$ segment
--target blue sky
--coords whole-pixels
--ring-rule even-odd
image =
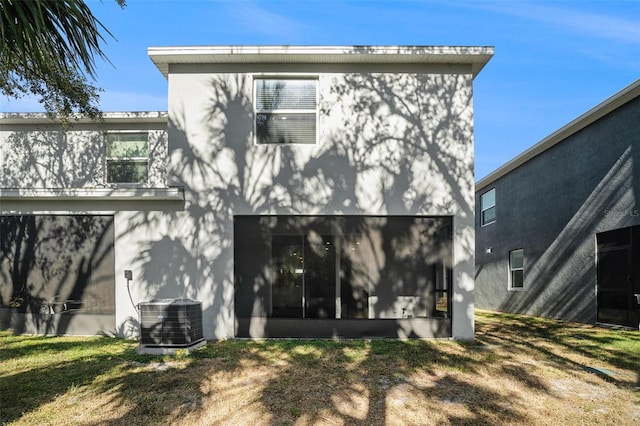
[[[167,82],[146,55],[148,46],[215,45],[461,45],[495,46],[495,56],[476,79],[474,87],[476,180],[481,178],[554,131],[623,88],[640,78],[640,0],[546,1],[471,0],[421,1],[352,1],[312,0],[284,1],[128,0],[128,6],[121,10],[113,0],[87,0],[95,14],[117,39],[108,39],[104,50],[112,63],[98,63],[98,85],[103,88],[102,107],[105,111],[167,110]],[[12,100],[0,99],[0,112],[40,111],[41,107],[31,99]]]

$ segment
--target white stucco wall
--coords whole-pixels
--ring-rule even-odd
[[[1,214],[84,213],[115,214],[116,334],[135,338],[137,313],[129,299],[124,269],[132,270],[131,294],[134,303],[155,298],[191,298],[202,302],[205,339],[233,337],[234,332],[233,215],[289,214],[296,215],[419,215],[453,216],[453,337],[473,339],[474,267],[472,75],[468,66],[403,64],[383,67],[370,65],[318,66],[275,65],[271,66],[228,65],[220,67],[189,65],[172,66],[169,76],[169,114],[168,149],[164,143],[164,133],[158,130],[158,145],[151,147],[150,187],[163,188],[183,185],[185,201],[113,200],[0,200]],[[1,127],[0,188],[102,188],[104,180],[103,146],[98,142],[105,127],[98,123],[61,134],[27,126],[28,136],[17,137],[16,128]],[[319,96],[318,144],[307,146],[255,145],[253,134],[253,77],[267,75],[282,76],[299,75],[318,78]],[[40,143],[35,139],[41,130],[47,142]],[[163,171],[168,154],[168,172]],[[412,330],[401,330],[407,336]]]
[[[19,125],[16,119],[0,117],[0,188],[35,188],[39,189],[64,188],[115,188],[120,185],[106,183],[106,132],[148,132],[149,150],[149,178],[147,183],[135,186],[153,188],[166,187],[166,167],[167,147],[166,118],[151,123],[139,122],[120,122],[109,120],[102,122],[85,122],[73,124],[65,130],[55,123],[44,119],[40,114],[25,114]]]
[[[169,75],[169,184],[185,186],[186,211],[176,213],[159,241],[150,241],[150,246],[164,247],[165,260],[155,259],[157,265],[175,265],[162,277],[164,290],[195,295],[203,301],[206,338],[231,338],[234,330],[233,295],[233,216],[249,214],[342,215],[444,215],[454,217],[453,335],[457,338],[473,338],[473,272],[474,268],[472,76],[462,67],[443,73],[441,68],[405,64],[402,72],[379,72],[369,66],[350,67],[347,72],[319,72],[282,65],[276,70],[225,67],[225,72],[213,72],[211,68],[184,65],[171,68]],[[319,88],[319,142],[315,145],[255,145],[253,137],[253,77],[266,75],[300,75],[317,77]]]
[[[169,201],[156,199],[152,196],[130,196],[136,191],[166,188],[167,148],[166,116],[162,113],[107,113],[104,122],[82,121],[64,129],[41,114],[5,115],[0,118],[0,215],[79,215],[90,214],[114,216],[114,230],[116,321],[114,330],[106,330],[120,336],[136,337],[138,315],[129,298],[124,277],[124,269],[134,269],[134,279],[131,283],[132,295],[136,303],[151,297],[149,286],[141,283],[142,271],[138,268],[141,249],[162,234],[162,230],[147,226],[146,217],[153,215],[166,215],[183,206],[179,199]],[[147,132],[149,143],[149,179],[145,184],[121,185],[106,183],[106,132]]]

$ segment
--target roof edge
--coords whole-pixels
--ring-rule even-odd
[[[224,63],[228,64],[259,63],[361,63],[379,64],[384,63],[464,63],[471,64],[474,76],[478,74],[494,54],[494,48],[490,46],[368,46],[361,45],[348,46],[266,46],[195,46],[149,47],[147,51],[150,58],[165,77],[168,77],[168,63]],[[350,61],[345,61],[345,57],[349,57]],[[455,57],[455,61],[450,60]]]
[[[477,182],[475,186],[475,191],[480,191],[493,183],[497,180],[549,149],[618,108],[634,99],[640,95],[640,79],[629,85],[559,129],[489,174]]]
[[[69,118],[69,122],[72,127],[73,124],[102,123],[166,123],[168,120],[168,115],[166,111],[141,111],[139,112],[104,112],[102,118],[94,119],[78,114],[74,115]],[[55,116],[51,116],[46,113],[18,113],[11,112],[7,113],[0,113],[0,125],[9,124],[52,124],[50,125],[61,124],[57,120]]]

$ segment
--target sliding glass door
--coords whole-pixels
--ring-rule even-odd
[[[270,316],[277,318],[335,318],[336,307],[335,294],[336,261],[334,240],[333,236],[323,236],[316,234],[308,234],[300,236],[285,236],[277,235],[271,237],[271,309]]]

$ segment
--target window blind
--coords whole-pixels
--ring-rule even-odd
[[[317,99],[317,80],[279,79],[260,79],[255,82],[256,112],[256,134],[257,142],[261,144],[312,144],[316,143]]]

